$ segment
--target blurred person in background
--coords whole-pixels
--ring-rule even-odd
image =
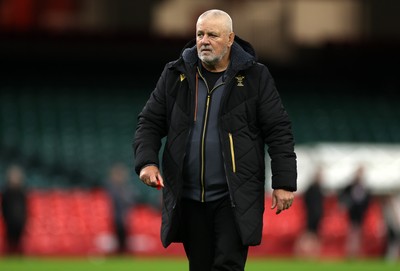
[[[234,35],[231,17],[222,10],[209,10],[199,16],[196,26],[196,38],[186,45],[179,59],[167,64],[154,90],[138,118],[138,123],[134,140],[135,169],[141,180],[148,186],[162,188],[163,200],[161,237],[163,246],[167,247],[173,242],[182,242],[192,271],[227,270],[244,271],[249,246],[261,244],[265,198],[265,173],[264,148],[267,144],[271,162],[273,191],[271,209],[276,209],[276,215],[290,208],[293,203],[297,177],[296,157],[290,119],[283,106],[273,79],[266,66],[257,62],[254,49],[249,43]],[[167,137],[162,160],[164,180],[159,169],[159,153],[164,136]]]
[[[400,255],[400,191],[395,191],[395,192],[388,194],[383,197],[382,206],[382,211],[386,226],[386,244],[385,259],[388,261],[395,261],[399,259]]]
[[[21,242],[24,232],[27,219],[27,193],[24,185],[25,175],[24,170],[18,165],[11,165],[6,172],[6,185],[2,192],[1,205],[2,214],[4,219],[6,234],[5,238],[6,242],[6,253],[11,254],[22,254],[23,250]]]
[[[127,166],[121,163],[115,163],[110,167],[107,180],[106,188],[112,204],[114,229],[117,241],[117,248],[116,252],[122,254],[128,252],[129,248],[127,242],[128,232],[127,227],[128,219],[128,215],[134,205],[136,196],[135,191],[133,186],[130,182],[129,174],[129,170]]]
[[[370,190],[366,187],[365,182],[365,170],[364,166],[360,165],[356,170],[353,178],[349,184],[341,191],[339,193],[339,200],[342,206],[347,210],[350,223],[350,229],[348,233],[346,247],[347,257],[352,258],[357,257],[361,255],[361,249],[362,227],[364,221],[365,215],[370,203],[371,197]]]
[[[321,165],[316,171],[312,181],[304,193],[303,196],[306,218],[306,226],[305,231],[300,237],[296,245],[296,254],[300,256],[311,257],[315,257],[319,256],[320,248],[319,238],[318,234],[321,222],[323,216],[324,202],[324,197],[322,185],[323,181],[323,171]]]

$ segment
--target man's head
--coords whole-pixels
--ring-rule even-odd
[[[232,24],[232,20],[226,12],[214,9],[213,10],[209,10],[200,15],[197,21],[196,28],[196,40],[198,56],[207,69],[213,71],[224,71],[229,63],[230,50],[234,40],[234,36]]]
[[[16,165],[11,165],[8,169],[6,173],[6,176],[9,187],[14,188],[18,188],[22,186],[24,181],[25,175],[23,170],[20,166]]]
[[[112,165],[109,171],[109,181],[115,184],[116,185],[121,185],[127,182],[129,178],[129,173],[128,169],[124,164],[120,163],[114,163],[116,164]]]

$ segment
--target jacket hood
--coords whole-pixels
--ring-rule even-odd
[[[244,40],[237,36],[235,36],[234,41],[231,48],[231,61],[237,66],[245,65],[247,63],[251,63],[257,60],[257,56],[253,47],[250,43]],[[181,57],[185,63],[186,62],[190,64],[194,64],[198,62],[198,58],[196,45],[196,41],[197,40],[193,39],[185,45],[181,53]]]

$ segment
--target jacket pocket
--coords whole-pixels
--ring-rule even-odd
[[[230,147],[231,155],[232,165],[232,169],[234,173],[236,173],[236,169],[235,154],[234,146],[233,137],[231,133],[228,133],[229,137]]]

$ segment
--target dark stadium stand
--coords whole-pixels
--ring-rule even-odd
[[[373,95],[368,92],[364,93],[354,92],[352,89],[336,91],[322,85],[313,92],[304,92],[283,94],[287,109],[293,121],[293,125],[297,142],[301,144],[313,142],[354,142],[377,143],[396,143],[400,142],[400,127],[399,123],[400,115],[400,109],[398,106],[398,97],[384,97],[377,94]]]
[[[56,187],[73,185],[84,186],[100,185],[104,174],[108,166],[117,161],[131,162],[131,143],[137,116],[139,108],[143,106],[143,97],[137,94],[125,95],[119,95],[118,91],[106,90],[99,90],[89,91],[84,89],[72,90],[65,88],[48,87],[44,89],[34,88],[29,91],[16,89],[0,93],[1,113],[1,122],[0,126],[2,158],[4,162],[14,160],[21,161],[25,166],[34,171],[38,168],[52,176],[52,181],[46,184],[37,183],[38,178],[31,176],[29,185],[33,187]],[[64,181],[65,176],[71,183]],[[122,89],[122,93],[130,91]]]
[[[26,84],[5,86],[0,89],[0,186],[3,182],[4,170],[11,162],[18,162],[28,170],[28,186],[32,188],[91,187],[102,186],[107,168],[114,162],[121,161],[130,165],[133,161],[131,146],[137,116],[144,104],[153,86],[152,85],[133,88],[132,86],[66,83],[57,84]],[[333,86],[327,86],[322,83],[315,83],[307,90],[303,90],[295,84],[286,83],[283,79],[279,89],[292,120],[297,145],[319,142],[343,142],[396,143],[400,142],[400,109],[396,98],[368,95],[362,96],[357,90],[347,89],[335,90]]]

